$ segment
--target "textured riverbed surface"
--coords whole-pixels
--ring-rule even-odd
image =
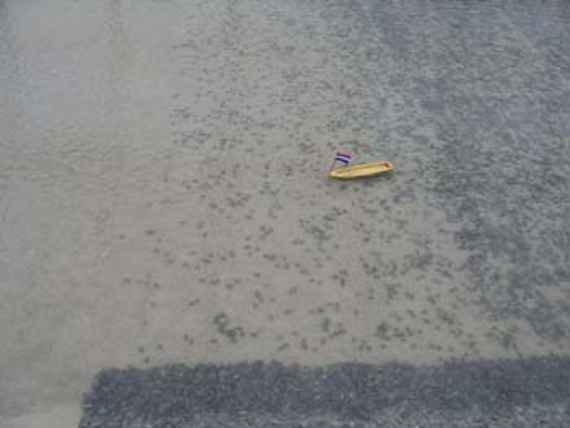
[[[565,1],[472,2],[276,0],[103,0],[0,0],[0,426],[82,427],[203,426],[507,426],[568,426],[570,326],[570,4]],[[352,151],[357,161],[389,159],[396,167],[393,175],[352,183],[329,182],[325,174],[336,148]]]

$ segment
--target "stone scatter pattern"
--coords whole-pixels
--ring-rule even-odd
[[[260,360],[313,368],[348,362],[378,367],[395,362],[436,368],[455,358],[469,364],[567,356],[569,351],[570,301],[570,6],[567,0],[499,2],[330,0],[204,0],[0,1],[0,333],[6,346],[0,348],[0,426],[7,417],[24,427],[35,413],[60,420],[58,412],[79,401],[98,371],[133,366],[150,371],[173,364],[235,364]],[[356,162],[387,159],[396,166],[393,174],[359,182],[331,182],[325,176],[336,149],[351,151]]]
[[[179,336],[192,335],[195,344],[186,351],[191,359],[213,354],[231,360],[261,355],[286,361],[320,362],[324,353],[332,360],[387,361],[395,358],[411,361],[440,361],[448,358],[513,357],[567,349],[564,287],[568,282],[568,247],[564,243],[567,177],[568,163],[555,162],[567,153],[567,147],[547,123],[528,126],[528,97],[552,98],[555,85],[568,85],[568,78],[558,72],[549,83],[553,91],[522,84],[537,72],[531,67],[519,70],[521,50],[531,42],[515,28],[524,11],[496,15],[492,5],[477,12],[489,19],[482,34],[479,19],[449,7],[435,7],[420,21],[412,7],[333,2],[323,8],[317,3],[214,2],[200,3],[187,15],[183,40],[171,47],[178,69],[171,119],[173,138],[162,193],[149,203],[149,211],[181,213],[175,221],[157,222],[153,234],[133,232],[135,245],[153,247],[148,259],[149,273],[165,283],[165,295],[191,297],[165,301],[154,310],[180,311]],[[324,179],[329,160],[338,146],[353,151],[358,160],[385,158],[396,163],[396,174],[368,181],[349,183],[330,182]],[[547,54],[534,49],[528,54],[549,68]],[[559,117],[544,112],[558,128],[564,126]],[[468,51],[470,67],[458,67]],[[202,298],[192,309],[183,301]],[[503,34],[504,24],[519,37]]]

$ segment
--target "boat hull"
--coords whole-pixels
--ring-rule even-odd
[[[356,179],[376,176],[393,171],[393,165],[387,161],[381,161],[379,162],[366,163],[337,168],[329,172],[329,178],[344,180]]]

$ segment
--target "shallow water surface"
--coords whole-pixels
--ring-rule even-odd
[[[568,2],[427,2],[201,0],[0,1],[0,330],[4,345],[0,351],[0,415],[19,427],[60,418],[57,408],[73,420],[80,397],[101,370],[135,367],[141,370],[173,363],[188,365],[270,361],[314,367],[337,363],[369,364],[365,370],[394,362],[433,367],[458,359],[476,365],[482,360],[538,358],[555,354],[564,360],[570,349],[570,7]],[[326,181],[326,170],[337,147],[353,152],[357,161],[391,160],[396,172],[373,180],[343,183]]]

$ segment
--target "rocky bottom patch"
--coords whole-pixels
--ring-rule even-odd
[[[92,390],[85,394],[80,428],[201,427],[436,427],[561,427],[570,425],[570,359],[550,357],[532,359],[465,362],[454,361],[438,366],[413,366],[394,363],[381,366],[357,364],[343,364],[312,368],[260,362],[229,365],[199,365],[192,367],[176,365],[145,369],[104,369],[96,378]]]

